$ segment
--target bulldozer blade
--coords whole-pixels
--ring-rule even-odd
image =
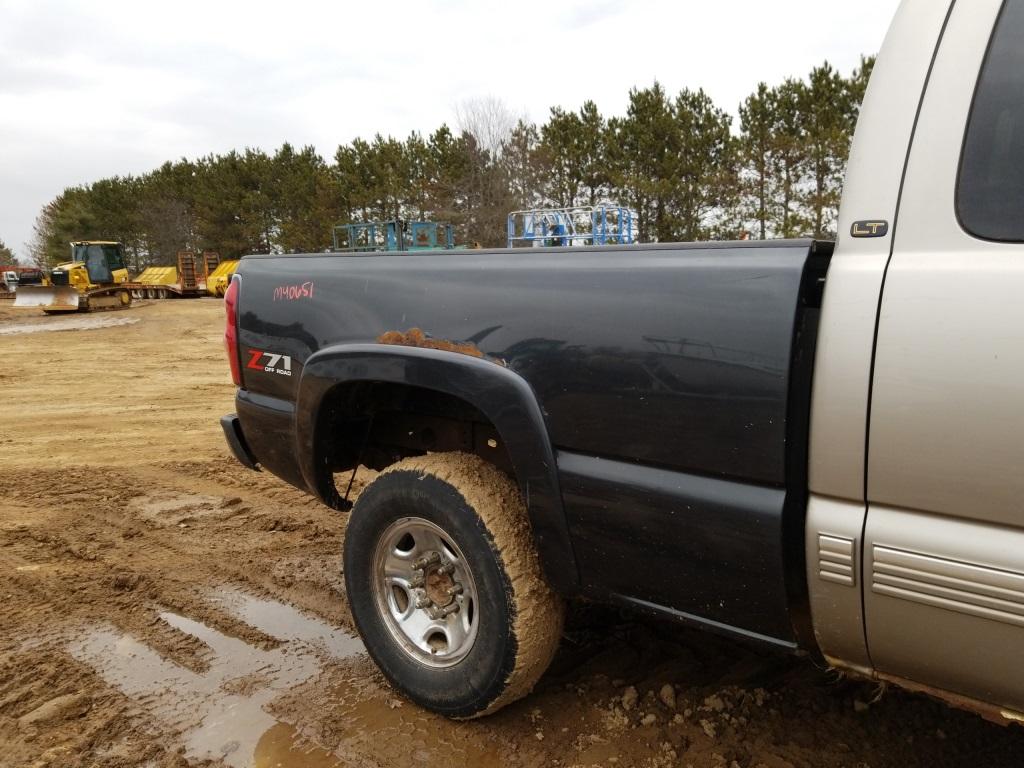
[[[69,311],[78,311],[80,302],[80,293],[72,286],[19,286],[15,296],[14,308],[37,308],[48,312]]]

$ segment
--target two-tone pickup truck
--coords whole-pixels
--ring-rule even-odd
[[[904,0],[879,55],[857,125],[841,207],[838,242],[774,241],[344,255],[340,254],[245,257],[226,296],[228,351],[237,389],[237,412],[221,420],[231,447],[243,464],[264,468],[340,510],[347,509],[348,473],[361,464],[380,471],[351,508],[344,545],[344,576],[353,617],[372,657],[395,686],[424,707],[458,718],[489,713],[531,690],[559,644],[565,598],[607,601],[784,649],[814,653],[840,669],[918,689],[1005,721],[1021,719],[1024,703],[1024,517],[1024,0]]]

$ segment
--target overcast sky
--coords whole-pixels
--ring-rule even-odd
[[[702,87],[731,114],[759,80],[775,83],[790,75],[801,76],[826,58],[846,74],[864,54],[877,52],[899,0],[508,0],[318,3],[305,0],[229,2],[181,0],[174,2],[0,0],[0,238],[24,257],[38,210],[66,187],[110,176],[142,173],[168,160],[251,146],[271,151],[282,143],[313,144],[329,159],[339,143],[378,132],[403,137],[413,130],[429,132],[445,121],[455,125],[455,108],[463,99],[491,95],[540,122],[552,104],[574,109],[589,97],[607,115],[624,113],[629,87],[660,80],[671,94],[683,87]]]

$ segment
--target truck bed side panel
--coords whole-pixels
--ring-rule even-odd
[[[387,332],[420,328],[433,338],[474,344],[481,352],[523,376],[533,388],[546,415],[553,445],[566,450],[769,484],[783,484],[787,386],[794,318],[808,244],[768,247],[559,250],[525,249],[509,253],[480,251],[351,257],[333,255],[246,258],[242,266],[241,347],[291,355],[295,366],[291,377],[244,373],[247,390],[293,400],[302,361],[319,349],[330,344],[374,342]],[[312,298],[274,301],[275,287],[313,283]]]

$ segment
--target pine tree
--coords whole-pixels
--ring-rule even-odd
[[[774,177],[775,148],[776,104],[774,91],[761,81],[754,93],[748,96],[739,109],[740,116],[741,197],[739,217],[745,222],[753,222],[756,237],[762,240],[768,238],[772,188]]]
[[[672,206],[670,215],[672,224],[671,239],[691,241],[708,239],[727,226],[725,220],[736,186],[736,143],[730,132],[731,117],[716,106],[703,90],[691,91],[683,89],[672,104],[680,146],[672,176],[673,180]]]
[[[610,119],[608,155],[611,166],[613,195],[636,211],[639,237],[641,241],[665,241],[671,239],[670,201],[676,162],[682,142],[671,104],[662,86],[656,81],[649,89],[631,89],[626,117]]]
[[[808,214],[809,234],[818,238],[834,237],[835,215],[838,209],[842,178],[849,146],[850,90],[847,83],[826,61],[822,66],[813,69],[806,84],[800,89],[802,122],[804,128],[806,159],[810,188],[805,197]]]
[[[775,179],[771,221],[774,236],[793,238],[807,233],[807,220],[801,206],[801,186],[806,170],[807,160],[803,119],[804,93],[805,87],[801,81],[788,79],[774,89],[776,110],[776,117],[773,134],[774,155],[773,174]]]
[[[606,156],[607,140],[607,123],[594,102],[589,100],[584,103],[579,112],[580,134],[578,153],[580,164],[580,177],[585,197],[584,202],[591,206],[597,205],[607,194],[607,189],[610,179]]]
[[[538,152],[544,172],[544,194],[552,206],[562,208],[574,207],[579,204],[580,192],[583,185],[582,122],[577,114],[553,107],[548,120],[540,129],[541,137]]]
[[[541,205],[542,181],[545,171],[539,152],[540,134],[536,125],[521,120],[512,131],[502,153],[501,161],[508,183],[515,209],[528,209]]]

